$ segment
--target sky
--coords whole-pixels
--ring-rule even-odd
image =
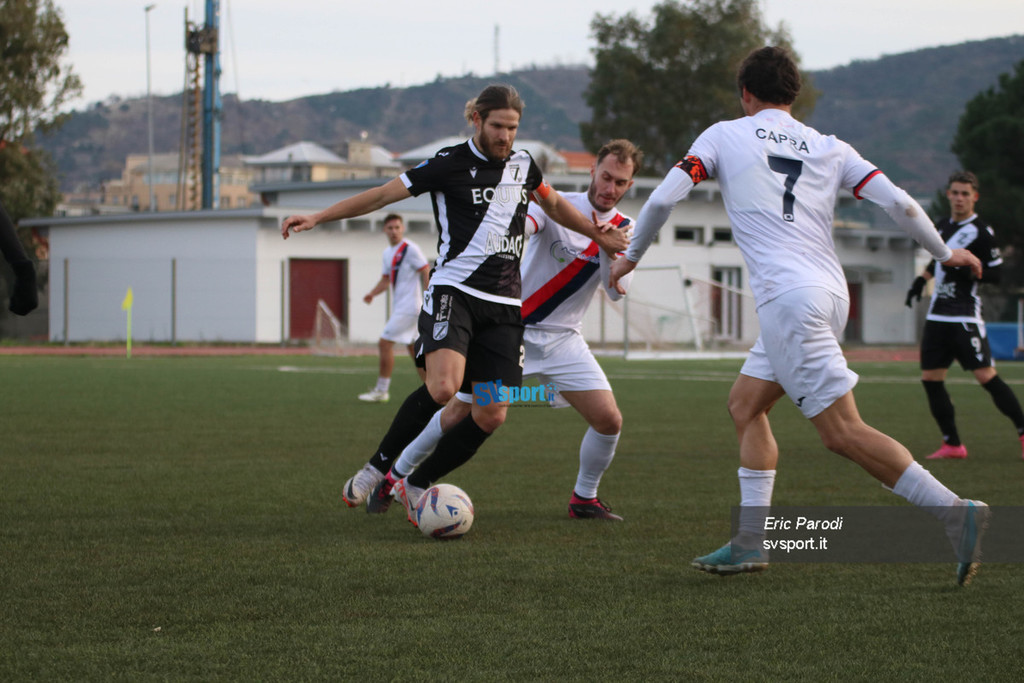
[[[482,76],[524,67],[592,63],[590,21],[596,13],[620,17],[630,12],[647,19],[655,1],[565,0],[520,0],[516,3],[454,2],[450,0],[220,0],[222,93],[237,93],[242,98],[281,101],[317,94],[380,86],[410,86],[470,72]],[[923,48],[1024,33],[1024,3],[1020,0],[859,0],[853,3],[830,0],[761,0],[762,13],[768,26],[786,25],[805,69],[818,70]],[[84,94],[69,105],[79,109],[112,96],[137,97],[147,94],[146,56],[150,54],[150,90],[155,96],[181,92],[184,81],[184,26],[186,9],[190,22],[205,22],[205,0],[53,0],[62,13],[71,41],[66,57],[84,83]]]

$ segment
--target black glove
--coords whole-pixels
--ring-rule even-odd
[[[25,261],[13,266],[16,278],[9,306],[9,310],[18,315],[25,316],[38,306],[38,294],[36,284],[36,275],[33,263]]]
[[[905,302],[905,306],[912,308],[914,299],[920,302],[923,290],[927,280],[922,275],[915,278],[910,289],[908,290]]]

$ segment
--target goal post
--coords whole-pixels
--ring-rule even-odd
[[[646,273],[644,279],[656,280],[658,284],[654,288],[641,286],[639,294],[632,291],[623,298],[623,355],[629,357],[632,341],[649,353],[654,347],[665,351],[672,342],[691,346],[696,351],[702,351],[705,345],[698,320],[693,313],[687,281],[680,266],[640,266],[635,270]],[[632,283],[636,285],[636,275]]]
[[[315,355],[328,356],[336,356],[345,355],[350,347],[347,328],[331,310],[323,299],[318,299],[314,323],[313,334],[311,341],[311,353]]]
[[[734,268],[712,268],[712,280],[689,276],[681,265],[642,265],[637,267],[627,295],[618,302],[612,303],[602,296],[601,304],[590,307],[598,311],[590,318],[600,318],[600,322],[584,320],[585,333],[608,353],[621,346],[622,355],[628,359],[655,358],[684,358],[743,357],[757,338],[759,330],[753,297],[750,293],[729,284],[739,280],[739,270]]]

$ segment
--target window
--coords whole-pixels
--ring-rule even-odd
[[[702,227],[698,226],[675,226],[675,242],[681,244],[690,244],[699,245],[704,243],[704,231]]]
[[[713,230],[713,237],[712,239],[713,243],[728,243],[732,242],[732,231],[730,227],[715,227]]]

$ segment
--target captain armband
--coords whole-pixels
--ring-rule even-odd
[[[546,199],[552,193],[552,187],[547,181],[543,181],[533,192],[534,198],[535,201],[539,202]]]
[[[688,155],[675,165],[688,175],[693,183],[695,185],[708,178],[708,174],[701,159],[694,155]]]

